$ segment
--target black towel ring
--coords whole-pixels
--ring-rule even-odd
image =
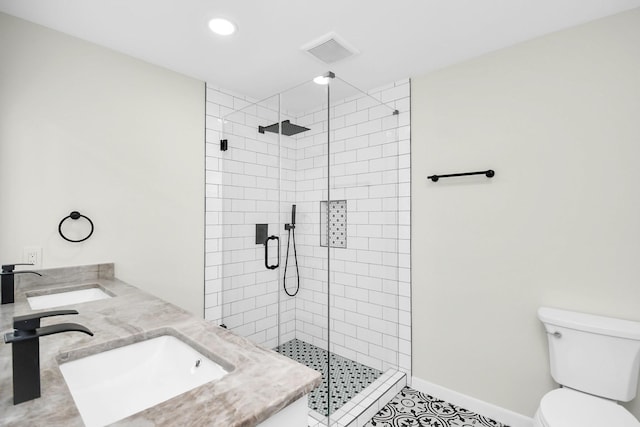
[[[93,234],[94,230],[94,225],[92,221],[87,217],[81,214],[77,211],[72,211],[68,216],[64,218],[60,221],[58,229],[59,233],[63,239],[67,240],[67,241],[76,243],[78,242],[82,242],[86,240]],[[62,230],[62,226],[65,220],[70,219],[77,220],[82,217],[86,219],[91,225],[91,229],[89,233],[85,238],[77,240],[73,240],[68,238],[63,234]]]

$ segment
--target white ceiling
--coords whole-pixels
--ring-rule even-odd
[[[414,76],[526,40],[639,6],[640,0],[327,0],[317,2],[297,0],[0,0],[0,11],[43,25],[208,82],[213,85],[258,99],[274,94],[329,70],[364,91],[404,78]],[[301,46],[332,31],[359,50],[361,54],[330,65],[324,64],[301,50]],[[214,35],[207,27],[208,20],[218,16],[227,17],[238,25],[239,31],[228,39]]]

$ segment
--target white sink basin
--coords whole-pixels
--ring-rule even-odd
[[[170,335],[163,335],[158,337],[100,353],[59,365],[62,373],[84,422],[89,427],[107,425],[165,401],[206,383],[222,378],[229,371],[180,340]]]
[[[39,294],[33,293],[27,294],[27,300],[32,310],[45,309],[99,300],[110,298],[112,297],[105,292],[97,285],[91,287],[87,287],[83,289],[69,290],[71,289],[60,289],[59,292],[44,294]]]

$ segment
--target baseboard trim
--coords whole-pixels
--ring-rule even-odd
[[[419,391],[472,411],[495,420],[503,424],[513,427],[532,427],[533,423],[533,419],[523,415],[464,394],[452,390],[444,387],[413,376],[411,382],[411,387]]]

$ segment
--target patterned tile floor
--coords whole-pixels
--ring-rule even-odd
[[[397,395],[367,423],[364,427],[509,427],[493,420],[407,387],[406,387]]]
[[[328,352],[318,347],[297,339],[293,339],[274,349],[280,353],[298,362],[322,373],[322,383],[309,394],[309,407],[314,410],[326,416],[338,409],[382,375],[381,371],[375,369],[332,353],[330,357],[330,369],[328,365]],[[329,405],[327,393],[329,378],[331,387],[331,405]]]

